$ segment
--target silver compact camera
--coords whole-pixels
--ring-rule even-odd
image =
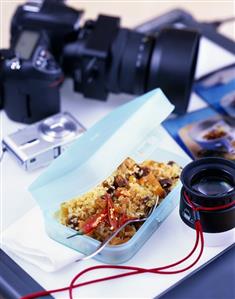
[[[19,130],[16,132],[5,137],[2,142],[4,151],[8,151],[20,164],[24,169],[30,171],[49,164],[53,160],[59,156],[74,140],[81,136],[85,129],[70,113],[64,112],[52,116],[34,124]]]

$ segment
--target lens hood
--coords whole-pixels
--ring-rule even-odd
[[[189,30],[183,30],[170,28],[166,28],[160,31],[156,39],[150,63],[147,89],[150,90],[158,86],[159,86],[170,100],[176,107],[174,112],[178,114],[182,114],[186,111],[188,104],[193,82],[196,66],[200,36],[197,31]]]
[[[181,191],[180,212],[181,219],[189,226],[194,228],[194,214],[189,204],[186,199],[187,195],[194,205],[202,208],[199,213],[204,233],[205,232],[213,233],[226,231],[235,227],[235,206],[214,211],[203,210],[204,207],[218,207],[232,203],[235,198],[235,162],[219,158],[204,158],[192,162],[184,168],[181,175],[181,179],[183,186]]]

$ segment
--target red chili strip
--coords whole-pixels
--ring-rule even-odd
[[[84,234],[88,234],[89,233],[99,225],[108,215],[107,207],[100,212],[93,215],[86,220],[81,229],[81,230]]]
[[[108,212],[108,217],[111,230],[115,230],[114,231],[118,228],[118,220],[117,216],[115,212],[114,204],[112,198],[110,194],[106,194],[105,196],[107,200]]]

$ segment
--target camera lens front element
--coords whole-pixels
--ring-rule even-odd
[[[212,196],[218,195],[222,196],[227,193],[232,191],[234,188],[233,183],[231,179],[229,180],[228,176],[223,176],[223,172],[215,174],[213,174],[205,172],[204,174],[198,177],[198,175],[192,182],[192,189],[196,192],[198,192],[205,195]]]

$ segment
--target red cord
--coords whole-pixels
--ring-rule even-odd
[[[145,273],[162,274],[175,274],[183,272],[189,269],[195,265],[200,258],[202,254],[204,245],[202,230],[199,221],[196,225],[196,229],[197,235],[196,241],[194,247],[191,251],[186,257],[181,260],[177,262],[163,267],[148,269],[136,267],[124,266],[118,266],[104,265],[91,267],[84,270],[75,276],[70,285],[69,292],[70,299],[73,299],[72,292],[74,288],[94,283],[122,277],[127,276]],[[79,277],[88,272],[99,269],[108,269],[106,268],[113,269],[136,270],[134,271],[111,276],[104,277],[99,279],[96,279],[75,285],[74,284]],[[201,238],[201,249],[199,255],[195,261],[192,264],[185,268],[180,270],[172,271],[159,271],[161,270],[173,267],[183,262],[191,256],[195,251],[198,245],[199,241],[199,234]]]
[[[177,274],[185,271],[189,269],[195,265],[197,263],[201,256],[203,252],[204,244],[203,234],[201,226],[199,220],[195,225],[197,236],[196,241],[193,249],[186,257],[179,261],[169,265],[163,267],[148,269],[136,267],[127,266],[109,265],[104,265],[91,267],[84,270],[75,276],[70,285],[69,289],[69,293],[70,299],[73,299],[72,292],[73,288],[79,287],[90,284],[108,280],[119,278],[126,276],[127,276],[146,273],[161,274]],[[104,277],[102,278],[89,281],[75,285],[74,284],[79,277],[88,272],[98,269],[105,269],[103,268],[115,269],[134,270],[134,271],[111,276]],[[161,270],[173,267],[180,264],[190,257],[195,251],[198,245],[199,241],[199,235],[201,239],[201,247],[200,252],[197,258],[193,263],[186,267],[182,269],[173,271],[161,271]]]
[[[186,200],[192,209],[196,211],[215,211],[225,209],[235,205],[235,201],[234,200],[231,202],[227,204],[222,205],[214,207],[201,207],[201,206],[199,207],[195,206],[191,200],[190,201],[189,197],[185,191],[184,194]]]
[[[160,274],[176,274],[181,273],[191,268],[198,262],[202,255],[204,247],[204,242],[202,226],[201,227],[200,219],[195,220],[196,239],[195,244],[193,248],[189,254],[185,257],[179,261],[172,264],[157,268],[147,269],[139,267],[128,266],[112,265],[103,265],[91,267],[85,269],[76,275],[72,280],[70,286],[52,290],[48,291],[43,291],[27,295],[20,299],[31,299],[45,296],[54,293],[65,291],[69,290],[69,298],[73,299],[72,291],[76,288],[81,287],[86,285],[100,282],[119,278],[127,276],[141,274],[145,273]],[[113,269],[132,270],[131,272],[108,276],[97,279],[91,280],[86,281],[75,285],[77,279],[86,273],[92,271],[99,269]],[[200,238],[201,244],[200,251],[198,256],[193,263],[186,267],[179,270],[169,271],[161,271],[163,270],[174,267],[182,263],[188,259],[193,255],[197,248],[199,243]],[[184,193],[186,199],[188,203],[195,212],[204,210],[209,211],[219,210],[233,206],[235,203],[234,201],[228,204],[216,207],[196,207],[192,202],[186,193]]]
[[[201,253],[193,264],[184,269],[172,272],[160,271],[168,268],[173,267],[183,262],[192,256],[198,246],[199,240],[199,236],[203,239],[202,231],[199,221],[195,222],[196,234],[196,241],[194,246],[190,253],[185,257],[179,261],[169,265],[163,267],[148,269],[137,267],[126,266],[114,265],[115,266],[109,265],[103,265],[91,267],[84,270],[74,277],[69,287],[63,287],[63,288],[46,291],[43,291],[27,295],[20,299],[30,299],[42,297],[51,294],[69,290],[70,299],[72,297],[72,289],[99,282],[123,277],[133,275],[145,273],[162,274],[173,274],[182,272],[188,269],[194,265],[199,259],[202,253]],[[86,273],[94,270],[101,269],[106,269],[108,268],[113,269],[134,270],[134,271],[106,277],[101,278],[88,281],[75,285],[74,284],[77,279]]]

